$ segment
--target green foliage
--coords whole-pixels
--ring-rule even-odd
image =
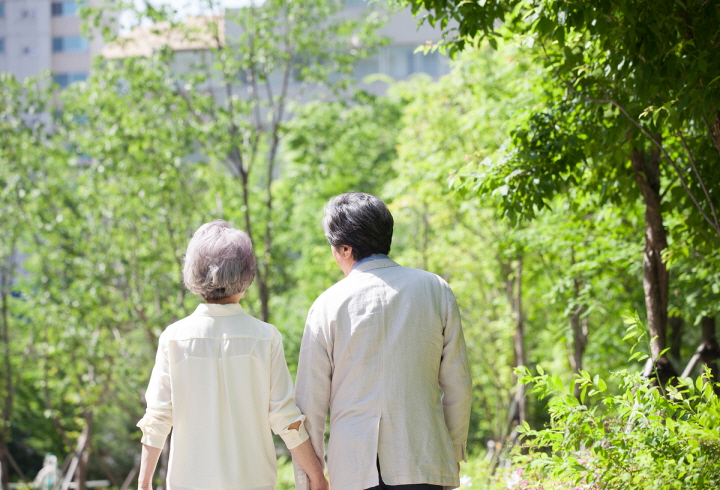
[[[476,190],[482,193],[500,192],[505,213],[514,219],[531,215],[549,205],[553,196],[575,186],[615,203],[636,197],[629,164],[630,148],[659,147],[669,165],[665,170],[669,187],[667,209],[676,210],[692,222],[690,236],[697,243],[718,243],[720,232],[717,164],[720,148],[720,114],[720,85],[715,77],[720,71],[715,32],[720,12],[715,4],[698,0],[686,2],[666,0],[660,2],[606,1],[602,2],[509,0],[500,2],[462,2],[427,0],[406,0],[416,12],[425,7],[430,13],[423,19],[432,23],[442,18],[441,26],[447,27],[452,50],[474,49],[480,36],[496,48],[500,37],[526,46],[533,59],[545,66],[545,75],[538,80],[544,89],[541,104],[531,107],[513,132],[512,145],[504,152],[478,165]]]
[[[529,454],[516,458],[526,469],[522,476],[525,481],[516,488],[535,489],[542,481],[546,486],[549,478],[555,482],[555,488],[632,489],[640,487],[650,489],[695,489],[714,488],[720,484],[720,445],[717,438],[717,426],[720,421],[720,399],[716,392],[720,386],[704,375],[696,379],[679,379],[664,390],[639,373],[625,370],[615,373],[609,381],[583,370],[571,383],[566,384],[555,374],[546,373],[538,364],[536,377],[526,368],[521,368],[519,382],[531,384],[533,392],[547,400],[551,419],[547,428],[533,431],[526,423],[522,429],[523,445]],[[625,318],[629,325],[626,339],[634,339],[636,344],[648,341],[635,313]],[[581,388],[579,399],[574,395],[575,387]],[[617,385],[616,393],[609,389],[608,384]],[[646,354],[630,358],[644,360]]]
[[[466,199],[474,195],[496,199],[502,216],[523,227],[529,219],[541,219],[542,211],[555,213],[561,205],[594,217],[609,209],[636,218],[640,202],[653,233],[647,235],[646,252],[664,255],[665,265],[646,259],[646,273],[657,278],[658,289],[647,288],[646,295],[651,329],[658,333],[654,356],[664,348],[667,312],[698,322],[701,317],[713,318],[717,313],[717,249],[720,242],[720,165],[720,91],[714,78],[720,71],[716,27],[720,14],[717,5],[699,0],[684,2],[665,0],[659,2],[612,0],[602,2],[509,0],[496,2],[461,2],[426,0],[406,0],[416,10],[427,8],[429,23],[443,18],[442,25],[458,37],[449,40],[451,52],[473,51],[485,41],[500,53],[506,50],[505,42],[518,47],[525,58],[544,71],[535,75],[533,104],[515,109],[506,143],[493,151],[475,150],[451,182]],[[666,263],[672,266],[672,283],[668,286]],[[635,227],[636,241],[645,237],[641,227]],[[658,155],[650,169],[645,155]],[[582,277],[574,277],[575,285],[583,285]],[[668,288],[674,291],[669,304]],[[590,305],[578,304],[582,310]]]

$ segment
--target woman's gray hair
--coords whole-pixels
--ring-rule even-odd
[[[256,261],[249,236],[241,230],[234,228],[224,220],[217,220],[202,225],[194,234],[189,244],[185,255],[183,267],[183,281],[189,291],[200,296],[206,300],[216,300],[226,298],[245,291],[251,284],[255,276],[256,268]]]

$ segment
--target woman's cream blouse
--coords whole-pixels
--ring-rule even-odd
[[[147,408],[146,414],[137,425],[143,430],[142,443],[155,447],[163,447],[168,434],[173,427],[168,475],[168,490],[274,490],[277,478],[276,457],[271,431],[281,436],[288,448],[293,448],[309,438],[303,423],[298,430],[287,429],[289,425],[304,418],[294,401],[292,380],[285,361],[281,335],[275,327],[251,317],[237,304],[201,304],[194,313],[168,327],[161,335],[155,364],[146,394]]]

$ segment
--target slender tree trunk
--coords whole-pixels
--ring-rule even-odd
[[[507,262],[500,260],[500,265],[504,278],[504,288],[511,307],[515,329],[513,342],[514,346],[514,367],[526,366],[526,355],[524,339],[524,320],[522,306],[522,283],[523,261],[522,253],[518,251],[516,260]],[[517,427],[527,419],[526,396],[525,386],[518,384],[509,409],[506,429],[502,433],[500,446],[493,455],[490,462],[490,474],[494,475],[502,456],[503,447],[509,452],[517,441],[519,434]],[[513,378],[517,385],[517,379],[513,374]]]
[[[110,481],[112,488],[120,488],[120,482],[115,474],[111,470],[107,465],[104,460],[106,455],[104,455],[95,450],[95,446],[91,447],[91,448],[96,457],[96,460],[109,481]]]
[[[87,489],[86,485],[88,473],[90,450],[90,441],[92,436],[94,417],[93,412],[86,412],[84,417],[86,422],[81,435],[82,443],[78,445],[80,452],[77,456],[78,460],[77,468],[75,474],[76,489],[80,490],[85,490]]]
[[[1,478],[2,490],[9,490],[9,466],[8,449],[6,444],[4,440],[0,442],[0,464]]]
[[[14,403],[14,395],[13,376],[11,360],[9,328],[10,328],[9,299],[14,279],[16,237],[14,233],[10,238],[10,253],[4,258],[5,262],[1,267],[0,276],[0,290],[1,302],[3,354],[4,360],[2,369],[4,380],[5,398],[2,409],[2,415],[0,431],[0,469],[2,473],[0,481],[3,490],[9,490],[9,453],[7,447],[7,441],[10,437],[10,420]]]
[[[587,345],[588,327],[588,322],[587,317],[583,316],[587,309],[585,305],[579,302],[580,292],[582,285],[581,281],[577,278],[573,278],[573,283],[574,299],[576,306],[570,317],[570,325],[572,333],[572,349],[569,360],[575,374],[579,374],[583,369],[583,359],[585,350]],[[574,395],[579,401],[581,389],[579,385],[575,386]],[[571,248],[571,264],[575,265],[574,247]]]
[[[676,362],[681,362],[681,355],[682,339],[684,326],[684,322],[682,318],[677,316],[669,317],[669,328],[670,350],[669,352],[672,359]]]
[[[716,324],[715,317],[703,316],[701,320],[702,336],[701,346],[699,350],[700,355],[700,359],[703,365],[703,371],[713,377],[716,382],[718,379],[718,359],[720,359],[720,347],[718,344],[716,336]]]
[[[677,375],[672,365],[666,356],[661,354],[666,347],[667,339],[669,275],[661,254],[667,247],[667,238],[661,211],[660,178],[660,165],[661,155],[659,150],[653,147],[648,154],[638,148],[633,149],[631,160],[635,179],[641,192],[645,206],[645,240],[643,258],[643,282],[649,330],[651,339],[651,354],[657,370],[658,382],[663,385],[672,377]]]
[[[127,476],[122,484],[119,488],[119,490],[126,490],[132,485],[139,470],[140,460],[140,454],[135,455],[135,463],[133,467]]]
[[[720,111],[718,111],[714,120],[713,121],[712,126],[711,137],[716,148],[720,153]]]
[[[0,445],[0,454],[3,459],[4,463],[3,470],[5,477],[5,481],[7,482],[9,488],[9,468],[12,467],[22,482],[28,481],[24,473],[12,456],[6,443],[2,442]]]
[[[89,448],[89,442],[92,432],[92,428],[93,418],[92,413],[85,412],[84,416],[86,423],[77,441],[75,453],[70,462],[67,472],[65,472],[61,488],[63,490],[69,490],[74,476],[76,488],[80,490],[86,490],[87,464],[87,460],[83,461],[85,455]]]
[[[571,315],[570,322],[573,334],[573,350],[570,359],[573,370],[575,374],[579,374],[584,369],[583,360],[585,350],[587,345],[588,325],[587,317],[581,317],[585,311],[584,307],[579,305]],[[581,391],[580,386],[576,384],[574,391],[574,395],[579,401]]]
[[[525,366],[527,364],[524,340],[524,321],[522,307],[522,283],[523,261],[522,255],[519,253],[516,263],[514,279],[510,284],[511,292],[514,288],[514,294],[511,295],[511,301],[515,326],[514,344],[515,360],[515,367]],[[517,405],[517,410],[516,421],[518,425],[527,419],[526,406],[525,385],[518,385],[515,398]]]
[[[267,283],[263,278],[268,277],[269,273],[269,266],[267,263],[262,266],[265,272],[262,276],[262,278],[258,281],[259,295],[261,303],[261,314],[260,318],[262,321],[269,322],[269,288]]]
[[[573,332],[573,350],[571,358],[571,363],[575,374],[579,374],[584,368],[583,359],[585,350],[587,345],[588,325],[586,317],[581,317],[586,310],[584,306],[578,306],[572,315],[570,320]]]

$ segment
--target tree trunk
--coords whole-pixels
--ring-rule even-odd
[[[661,155],[659,150],[653,147],[648,154],[638,148],[633,149],[631,160],[635,179],[641,192],[645,206],[645,238],[643,258],[643,282],[649,330],[651,339],[650,348],[656,371],[657,381],[662,385],[677,374],[666,356],[661,354],[666,347],[667,337],[669,282],[669,273],[661,255],[667,247],[667,238],[661,213],[660,176],[660,165]]]
[[[504,279],[504,288],[511,307],[513,319],[515,324],[514,345],[514,367],[526,366],[526,354],[524,340],[524,321],[522,307],[522,280],[523,262],[522,253],[518,251],[516,260],[507,262],[501,259],[499,260]],[[494,476],[504,448],[509,452],[517,441],[519,434],[517,427],[527,419],[526,398],[526,390],[524,385],[518,384],[508,412],[507,426],[500,439],[501,447],[494,452],[490,464],[490,474]],[[513,374],[513,378],[517,385],[517,379]]]
[[[677,316],[669,317],[669,325],[670,329],[669,333],[670,345],[670,357],[676,362],[681,362],[681,355],[682,339],[684,326],[684,322],[682,318]]]
[[[701,348],[699,349],[700,359],[703,365],[703,372],[713,377],[716,382],[718,379],[718,365],[717,360],[720,359],[720,349],[716,337],[716,326],[715,317],[703,316],[701,320],[702,336]]]
[[[269,322],[269,288],[267,283],[265,279],[269,276],[269,267],[266,262],[262,267],[265,272],[262,275],[258,274],[258,284],[259,294],[261,305],[261,312],[260,319],[265,322]],[[266,261],[269,259],[263,259]],[[258,271],[260,268],[258,266]]]
[[[2,326],[1,336],[3,347],[3,382],[5,393],[5,399],[3,405],[0,432],[0,472],[1,470],[0,483],[3,490],[9,490],[9,479],[10,459],[7,447],[7,441],[11,439],[10,430],[10,419],[12,414],[14,402],[14,392],[9,330],[10,324],[9,300],[14,282],[16,237],[14,233],[9,239],[10,247],[9,254],[3,258],[4,262],[0,268],[0,286]]]
[[[92,413],[85,412],[84,417],[87,422],[78,439],[74,455],[71,460],[67,471],[64,475],[61,490],[69,490],[74,476],[75,480],[75,488],[82,490],[86,490],[87,466],[87,459],[84,458],[89,447],[89,441],[92,433],[93,417]]]
[[[87,490],[86,484],[88,475],[88,471],[90,451],[90,440],[92,436],[93,424],[94,418],[92,412],[86,412],[84,417],[86,422],[81,435],[82,442],[78,445],[80,453],[76,456],[78,459],[77,468],[75,472],[75,478],[76,488],[79,490]]]
[[[584,305],[579,303],[580,292],[582,285],[581,281],[577,278],[573,278],[573,284],[574,300],[577,304],[570,318],[570,325],[572,333],[572,351],[569,357],[571,366],[575,374],[579,374],[583,369],[583,359],[585,350],[587,345],[588,327],[588,322],[587,317],[583,316],[587,309]],[[579,385],[575,385],[574,395],[579,401],[581,389]],[[575,266],[574,246],[571,249],[571,264]]]
[[[524,321],[522,307],[522,278],[523,262],[522,255],[519,254],[516,263],[514,281],[510,282],[510,291],[514,290],[514,294],[511,295],[511,301],[515,326],[514,344],[515,360],[515,367],[525,366],[527,362],[524,341]],[[517,404],[516,423],[519,425],[527,419],[526,406],[525,385],[518,385],[515,398]]]
[[[571,316],[570,321],[573,334],[573,350],[570,359],[571,365],[575,374],[579,374],[584,369],[583,362],[584,353],[587,344],[588,326],[587,317],[581,317],[585,310],[584,306],[578,306]],[[579,401],[581,389],[580,385],[576,385],[574,391],[574,395]]]
[[[1,482],[1,486],[2,490],[9,490],[9,466],[8,450],[5,441],[0,441],[0,462]]]

